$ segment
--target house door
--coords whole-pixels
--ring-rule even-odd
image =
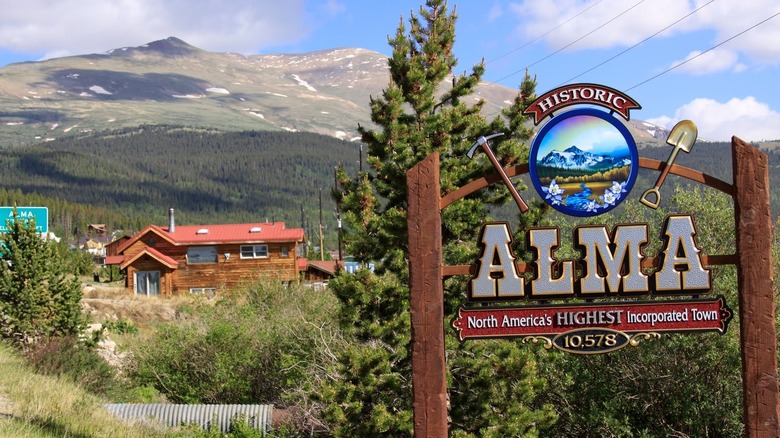
[[[152,296],[158,296],[160,292],[160,271],[138,271],[135,275],[135,290],[136,294]]]

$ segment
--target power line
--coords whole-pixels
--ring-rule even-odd
[[[642,44],[652,38],[678,24],[703,8],[714,2],[714,0],[710,0],[709,2],[703,5],[681,18],[639,42],[602,62],[583,72],[558,84],[559,87],[578,78],[598,68]]]
[[[589,6],[584,9],[571,17],[557,26],[540,35],[520,46],[508,52],[507,53],[485,63],[488,64],[494,62],[503,58],[528,46],[551,33],[560,28],[597,5],[604,0],[597,0]]]
[[[611,19],[598,26],[589,32],[566,45],[549,54],[517,71],[510,74],[495,81],[496,83],[522,72],[531,67],[538,64],[560,52],[589,36],[622,16],[646,0],[641,0],[639,1]]]
[[[626,92],[645,84],[695,59],[709,52],[738,37],[747,32],[780,15],[780,11],[773,15],[736,34],[729,38],[686,60],[674,65],[666,70],[647,79],[625,90]]]

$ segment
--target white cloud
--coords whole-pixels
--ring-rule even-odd
[[[731,70],[735,72],[740,72],[745,70],[745,65],[738,62],[738,53],[727,49],[715,49],[707,52],[696,51],[692,52],[683,60],[679,60],[672,63],[670,67],[677,66],[674,71],[681,72],[688,72],[696,75],[707,74]]]
[[[489,10],[487,17],[488,21],[491,22],[496,20],[500,18],[504,15],[504,12],[502,6],[496,3],[494,3]]]
[[[90,53],[101,53],[114,48],[137,45],[172,36],[209,51],[233,51],[243,53],[255,53],[265,47],[295,42],[306,37],[308,28],[304,23],[305,9],[303,0],[287,0],[283,2],[272,0],[97,0],[88,2],[81,0],[27,0],[22,7],[14,0],[0,0],[0,47],[18,52],[43,52],[56,56]]]
[[[578,13],[586,11],[574,19],[544,37],[550,50],[556,50],[569,44],[594,30],[599,29],[571,46],[571,50],[619,47],[628,47],[645,39],[704,5],[700,10],[655,38],[673,37],[685,33],[705,31],[713,35],[700,50],[705,50],[744,31],[780,11],[776,0],[719,0],[712,2],[708,0],[685,1],[675,0],[657,0],[640,2],[617,0],[604,0],[595,4],[590,0],[567,0],[551,1],[523,0],[509,7],[518,20],[518,27],[526,38],[535,38],[562,24]],[[745,54],[756,62],[769,63],[780,63],[780,45],[769,42],[780,41],[780,15],[737,37],[728,44],[731,50]],[[624,12],[625,13],[610,23],[604,24]]]
[[[743,99],[733,98],[723,104],[712,99],[698,98],[678,108],[673,117],[664,116],[646,121],[669,129],[680,120],[688,119],[694,121],[698,127],[699,137],[711,141],[730,141],[732,136],[736,136],[746,141],[780,140],[780,113],[773,110],[766,104],[758,101],[751,95]]]
[[[333,0],[328,0],[320,7],[327,15],[333,16],[341,14],[347,12],[347,8],[344,4],[339,1]]]
[[[525,0],[510,5],[510,9],[521,21],[520,26],[527,38],[534,38],[556,28],[556,30],[546,35],[545,39],[550,49],[555,50],[567,45],[583,37],[583,39],[572,45],[570,49],[604,48],[633,45],[689,12],[688,2],[676,0],[658,0],[640,3],[621,0],[604,0],[594,5],[592,1],[574,0],[550,1]],[[579,14],[575,19],[569,20]]]
[[[776,0],[718,0],[702,10],[694,16],[696,20],[695,26],[700,29],[712,29],[717,33],[712,41],[713,45],[719,43],[740,33],[768,18],[780,11]],[[728,43],[730,49],[745,53],[751,58],[759,62],[772,63],[780,62],[780,45],[773,43],[780,40],[780,15],[746,32]]]

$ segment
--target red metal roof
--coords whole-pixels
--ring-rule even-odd
[[[204,225],[176,225],[173,233],[168,233],[168,227],[160,227],[176,244],[183,244],[228,243],[241,243],[286,242],[291,241],[300,242],[304,241],[304,232],[302,228],[295,228],[287,229],[283,222],[268,223],[230,224]]]
[[[117,255],[115,256],[106,256],[105,260],[105,264],[108,265],[120,265],[123,261],[125,256],[121,255]]]
[[[326,261],[308,260],[307,267],[312,267],[321,271],[325,272],[329,274],[335,274],[337,263],[341,269],[345,268],[343,262],[331,261]]]
[[[178,266],[178,262],[174,259],[166,255],[151,247],[146,247],[131,258],[124,260],[120,266],[121,269],[124,269],[142,256],[144,255],[148,255],[156,260],[172,269],[176,269]]]
[[[159,227],[155,225],[149,225],[128,239],[117,248],[117,253],[120,254],[134,243],[147,234],[151,232],[170,242],[172,244],[176,244],[172,239],[168,237],[168,233],[164,231]]]
[[[161,227],[154,225],[149,225],[121,245],[117,250],[119,254],[146,234],[151,232],[170,242],[175,245],[242,243],[291,242],[304,242],[304,230],[300,228],[287,229],[282,221],[272,223],[221,224],[205,225],[175,225],[173,234],[168,232],[168,227]]]

